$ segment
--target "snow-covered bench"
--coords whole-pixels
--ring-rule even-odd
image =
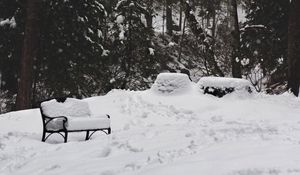
[[[93,134],[97,131],[102,131],[107,134],[111,134],[110,121],[110,116],[106,114],[98,116],[93,116],[90,111],[88,103],[78,99],[70,98],[58,98],[42,102],[40,105],[40,109],[42,117],[43,125],[43,130],[42,141],[44,142],[48,139],[51,134],[58,133],[64,138],[64,142],[67,142],[69,132],[86,132],[86,140],[90,139]]]
[[[232,91],[241,92],[252,93],[253,91],[251,83],[247,80],[238,78],[215,77],[202,77],[197,84],[200,89],[202,89],[204,94],[210,94],[218,97],[222,97],[227,94],[230,93],[234,92]]]

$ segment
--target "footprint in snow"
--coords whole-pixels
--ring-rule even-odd
[[[115,174],[112,170],[108,170],[103,172],[99,175],[115,175]]]
[[[189,149],[193,150],[197,149],[198,145],[197,147],[197,143],[196,145],[194,140],[192,140],[188,146]]]
[[[148,131],[143,133],[143,134],[147,139],[151,139],[158,135],[159,134],[155,131],[152,131],[148,130]]]
[[[182,113],[186,114],[190,114],[190,115],[194,113],[192,110],[182,110]]]
[[[108,157],[109,156],[111,152],[111,148],[105,147],[107,148],[105,148],[96,156],[99,157]]]
[[[190,137],[195,136],[195,133],[191,132],[189,132],[185,134],[185,137],[189,138]]]
[[[130,124],[128,123],[124,125],[123,130],[129,130],[130,128]]]
[[[132,143],[130,143],[127,141],[128,142],[121,144],[117,143],[114,145],[118,145],[119,150],[120,149],[124,148],[123,149],[133,152],[142,152],[144,149],[140,147],[139,147],[136,145]]]
[[[53,171],[53,170],[61,168],[61,166],[56,164],[57,165],[52,165],[44,169],[44,173],[45,172]]]
[[[134,163],[130,163],[130,164],[125,165],[124,169],[128,171],[132,171],[137,170],[141,168],[141,166]]]
[[[0,150],[4,150],[5,146],[4,144],[0,142]]]
[[[149,113],[145,112],[141,115],[141,118],[148,118]]]
[[[222,116],[213,116],[212,118],[211,116],[211,121],[217,123],[218,122],[222,122],[223,120]]]

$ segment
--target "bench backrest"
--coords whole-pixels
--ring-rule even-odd
[[[89,117],[91,114],[88,103],[78,99],[72,98],[68,98],[63,102],[59,102],[55,99],[49,100],[50,101],[45,101],[41,103],[41,110],[43,114],[49,117],[56,117],[60,116],[71,117]]]

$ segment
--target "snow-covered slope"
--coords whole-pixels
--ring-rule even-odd
[[[41,117],[38,109],[8,113],[0,116],[0,175],[56,175],[60,174],[71,175],[171,175],[180,175],[184,174],[195,175],[300,175],[300,100],[287,94],[276,96],[270,96],[259,94],[244,97],[234,94],[227,95],[223,98],[218,98],[208,95],[203,95],[195,89],[180,95],[161,96],[149,90],[141,92],[114,90],[104,96],[85,99],[89,104],[93,114],[107,113],[111,115],[112,134],[108,136],[100,133],[93,136],[91,141],[83,141],[86,133],[71,134],[70,141],[65,144],[60,136],[53,136],[46,143],[40,142],[42,129]]]

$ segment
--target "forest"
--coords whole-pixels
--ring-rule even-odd
[[[162,72],[182,72],[190,75],[192,81],[196,82],[203,76],[212,76],[242,78],[249,80],[258,92],[262,92],[270,94],[279,94],[289,91],[298,97],[300,80],[300,1],[294,0],[259,1],[251,0],[108,0],[0,0],[0,113],[16,110],[32,108],[43,99],[72,95],[78,98],[83,98],[105,94],[113,89],[120,89],[141,90],[148,89],[153,83],[157,75]]]

